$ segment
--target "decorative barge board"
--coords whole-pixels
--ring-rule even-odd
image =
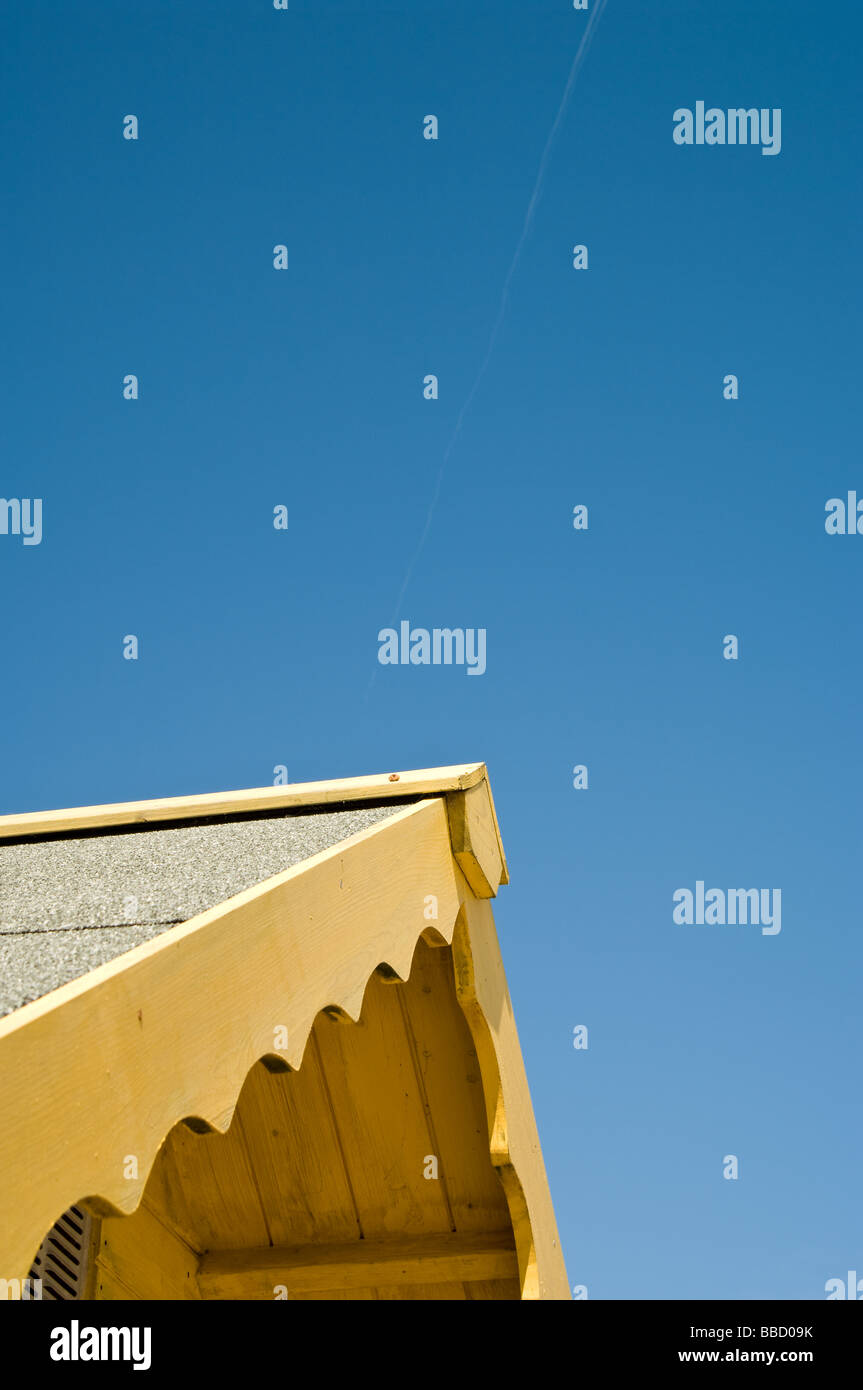
[[[31,1293],[49,1255],[61,1268],[44,1297],[104,1299],[565,1299],[570,1295],[490,904],[507,872],[485,766],[453,768],[0,818],[0,1274],[8,1296]]]

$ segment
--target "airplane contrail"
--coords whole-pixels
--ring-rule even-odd
[[[460,433],[464,419],[488,367],[507,308],[510,286],[531,228],[544,181],[551,150],[558,130],[564,116],[578,75],[607,1],[599,0],[592,11],[573,61],[556,115],[544,147],[532,193],[528,205],[519,239],[504,281],[497,315],[492,328],[484,358],[466,398],[459,411],[453,431],[444,451],[421,536],[407,569],[395,607],[391,627],[398,619],[404,597],[417,562],[423,550],[437,505],[447,462]],[[375,669],[368,689],[374,681]]]

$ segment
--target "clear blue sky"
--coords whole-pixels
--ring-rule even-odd
[[[863,17],[853,4],[608,0],[561,125],[494,349],[443,473],[438,506],[399,612],[393,613],[458,415],[482,365],[547,138],[589,15],[556,3],[342,4],[296,0],[281,14],[266,0],[153,0],[106,6],[95,1],[2,9],[2,495],[44,499],[42,544],[0,535],[3,612],[3,812],[268,784],[278,763],[297,781],[484,759],[489,765],[512,876],[496,914],[570,1277],[594,1298],[824,1298],[824,1281],[863,1266],[861,1217],[860,590],[863,538],[826,536],[824,502],[863,485],[860,452],[859,58]],[[485,627],[488,669],[378,666],[376,633],[397,617],[425,627]],[[702,879],[710,886],[781,888],[782,931],[673,925],[672,892]],[[703,99],[709,106],[782,108],[782,152],[674,144],[672,112]],[[574,504],[589,505],[589,531],[572,531]],[[589,791],[572,789],[573,764],[589,766]],[[572,269],[573,244],[589,246],[589,270]],[[140,637],[139,661],[122,659],[124,635]],[[725,374],[739,375],[739,401],[722,399]],[[739,1180],[722,1179],[723,1155],[739,1156]],[[722,659],[726,633],[740,637],[739,661]],[[122,139],[124,115],[139,116],[139,141]],[[425,374],[439,375],[440,399],[423,400]],[[589,1026],[589,1050],[572,1049],[574,1025]],[[437,143],[421,138],[427,113],[441,122]],[[289,270],[273,270],[275,244],[289,246]],[[140,378],[138,401],[121,396],[127,372]],[[290,508],[287,533],[271,524],[278,503]]]

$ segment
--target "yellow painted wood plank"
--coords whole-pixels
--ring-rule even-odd
[[[102,1221],[99,1235],[98,1256],[99,1268],[131,1290],[140,1298],[179,1301],[198,1300],[200,1296],[196,1280],[198,1257],[176,1234],[168,1230],[151,1209],[142,1203],[133,1221],[124,1217],[108,1218]]]
[[[466,1300],[465,1284],[459,1280],[432,1284],[404,1285],[391,1285],[378,1287],[377,1296],[380,1301],[462,1301]]]
[[[97,1259],[95,1271],[93,1298],[100,1301],[140,1301],[137,1294],[125,1284],[121,1282],[110,1268],[104,1267]]]
[[[397,988],[407,1017],[423,1089],[429,1107],[439,1174],[438,1181],[445,1186],[457,1231],[512,1230],[504,1189],[490,1158],[481,1069],[470,1031],[456,995],[451,948],[434,950],[422,943],[417,948],[409,982]]]
[[[183,1126],[176,1127],[168,1139],[168,1148],[183,1187],[198,1245],[203,1249],[218,1249],[234,1245],[265,1244],[270,1240],[269,1228],[256,1185],[245,1143],[235,1117],[228,1133],[197,1134]],[[137,1221],[137,1214],[128,1220]]]
[[[377,1289],[353,1289],[349,1291],[328,1291],[324,1294],[296,1292],[293,1296],[294,1301],[376,1301],[378,1297]]]
[[[253,1169],[255,1185],[265,1211],[271,1240],[277,1245],[295,1245],[323,1241],[331,1244],[359,1238],[359,1224],[339,1145],[334,1118],[315,1047],[308,1045],[299,1072],[272,1074],[261,1065],[252,1069],[243,1091],[235,1120],[242,1130]]]
[[[191,1249],[199,1256],[204,1247],[194,1226],[182,1180],[177,1168],[174,1153],[173,1138],[176,1132],[176,1127],[165,1141],[147,1179],[142,1201]]]
[[[424,1178],[425,1158],[434,1150],[407,1040],[399,994],[406,986],[392,986],[377,978],[370,980],[362,1019],[356,1026],[342,1027],[326,1018],[318,1019],[314,1033],[340,1134],[340,1142],[364,1237],[369,1240],[390,1232],[449,1232],[452,1223],[443,1183]]]
[[[0,816],[0,839],[104,828],[133,824],[143,828],[160,822],[204,817],[369,801],[410,796],[425,796],[466,789],[479,783],[487,774],[483,763],[475,763],[444,768],[394,772],[344,779],[263,787],[251,789],[7,815]]]
[[[464,1284],[465,1298],[472,1301],[502,1301],[506,1300],[517,1301],[521,1299],[521,1292],[518,1278],[507,1280],[469,1281]]]
[[[491,1156],[504,1185],[515,1234],[523,1299],[570,1299],[570,1293],[506,979],[489,901],[477,899],[464,881],[463,904],[453,940],[453,956],[459,999],[471,1029],[483,1075]]]
[[[341,1246],[274,1247],[216,1252],[204,1255],[197,1278],[204,1298],[221,1299],[272,1297],[273,1285],[284,1284],[289,1293],[312,1293],[392,1286],[428,1285],[457,1282],[466,1279],[512,1279],[517,1273],[517,1262],[510,1233],[450,1234],[373,1241],[359,1240]]]
[[[454,855],[474,894],[481,898],[494,897],[504,877],[504,857],[488,782],[484,779],[469,790],[447,795],[447,803],[452,843]]]

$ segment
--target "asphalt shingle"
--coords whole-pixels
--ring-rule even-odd
[[[390,804],[347,809],[102,834],[0,845],[0,1015],[5,1015],[170,928],[393,815],[399,808]]]

